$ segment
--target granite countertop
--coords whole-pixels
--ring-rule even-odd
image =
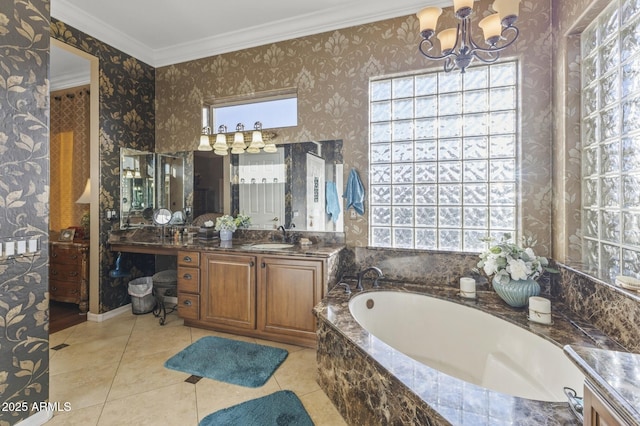
[[[294,244],[289,248],[282,248],[254,247],[258,244],[280,243],[276,241],[271,241],[247,239],[234,239],[228,242],[217,239],[207,240],[195,237],[191,240],[176,242],[173,238],[158,236],[158,228],[147,228],[137,228],[110,233],[108,243],[112,246],[112,250],[125,251],[129,247],[136,251],[146,250],[151,253],[154,249],[173,250],[188,250],[207,251],[236,252],[262,254],[276,254],[282,256],[320,257],[325,258],[336,254],[345,248],[345,244],[325,243],[320,242],[308,245]]]
[[[569,408],[568,403],[536,401],[511,396],[485,389],[446,375],[404,356],[369,334],[352,319],[348,307],[349,298],[359,292],[346,295],[342,287],[334,287],[313,311],[322,320],[332,325],[351,340],[377,362],[394,372],[400,381],[418,395],[452,424],[475,424],[469,418],[477,416],[479,407],[486,406],[485,419],[492,419],[485,424],[490,424],[498,419],[506,424],[531,425],[548,424],[580,424]],[[531,322],[527,318],[528,309],[511,308],[492,291],[478,291],[476,300],[461,299],[457,286],[429,286],[411,283],[386,282],[382,279],[379,289],[415,292],[465,305],[491,314],[527,330],[555,344],[561,349],[566,345],[624,351],[617,343],[587,323],[571,317],[566,308],[560,302],[552,301],[552,326]],[[441,375],[446,376],[447,388],[435,391],[424,385],[418,377],[429,377],[433,380],[442,380]],[[445,400],[459,401],[460,406],[454,409],[441,402]],[[398,368],[399,359],[408,364]],[[472,407],[474,411],[465,412],[465,407]],[[576,389],[581,396],[582,389]],[[368,288],[364,291],[377,291]]]
[[[588,381],[598,390],[621,418],[629,424],[640,424],[640,354],[570,345],[566,345],[564,351],[583,373]]]

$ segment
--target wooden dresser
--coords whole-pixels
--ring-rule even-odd
[[[56,301],[78,304],[81,312],[85,314],[88,310],[89,257],[89,241],[83,242],[50,242],[49,285],[50,299]]]

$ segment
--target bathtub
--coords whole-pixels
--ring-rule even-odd
[[[393,348],[430,367],[462,380],[489,389],[518,397],[542,401],[558,402],[567,401],[563,388],[567,386],[579,390],[583,388],[584,376],[563,352],[561,348],[542,338],[519,327],[484,312],[444,300],[405,292],[380,291],[355,295],[349,302],[349,309],[355,320],[368,332]]]
[[[349,296],[341,289],[333,289],[314,311],[318,317],[318,368],[319,384],[349,424],[489,425],[504,424],[532,425],[549,424],[580,424],[570,411],[563,388],[570,387],[582,395],[584,376],[563,352],[561,345],[585,342],[584,337],[572,332],[569,322],[556,314],[554,326],[528,323],[525,311],[509,308],[492,292],[484,292],[478,301],[462,300],[452,288],[427,289],[380,284],[385,288],[367,291]]]

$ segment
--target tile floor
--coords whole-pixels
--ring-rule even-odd
[[[50,335],[50,348],[63,344],[70,345],[59,350],[50,350],[50,402],[71,403],[70,412],[58,412],[46,425],[122,425],[129,424],[197,425],[202,418],[214,411],[281,390],[291,390],[298,396],[316,425],[345,425],[344,421],[316,382],[315,350],[199,329],[184,326],[175,313],[168,315],[166,326],[160,326],[153,314],[137,315],[127,313],[101,323],[86,322]],[[166,360],[200,338],[213,335],[280,347],[289,350],[289,356],[264,386],[257,388],[248,388],[204,378],[195,384],[185,383],[188,374],[166,369],[163,365]]]

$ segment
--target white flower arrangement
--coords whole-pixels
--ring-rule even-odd
[[[242,229],[246,229],[250,228],[251,220],[250,216],[246,215],[240,213],[236,216],[235,221],[237,228]]]
[[[525,240],[522,247],[510,241],[510,235],[506,234],[499,243],[482,252],[477,267],[483,270],[486,275],[490,276],[494,275],[494,278],[504,284],[512,280],[521,280],[530,279],[535,280],[541,276],[545,271],[550,272],[558,272],[548,267],[549,263],[546,257],[536,255],[531,247],[535,245],[535,241]]]
[[[216,218],[215,230],[219,231],[223,230],[226,231],[230,231],[234,232],[236,229],[241,228],[239,229],[249,228],[252,219],[248,216],[243,214],[238,214],[235,219],[232,215],[224,215],[220,217]]]
[[[215,230],[220,231],[229,231],[234,232],[237,228],[235,220],[231,215],[223,215],[223,216],[216,218]]]

